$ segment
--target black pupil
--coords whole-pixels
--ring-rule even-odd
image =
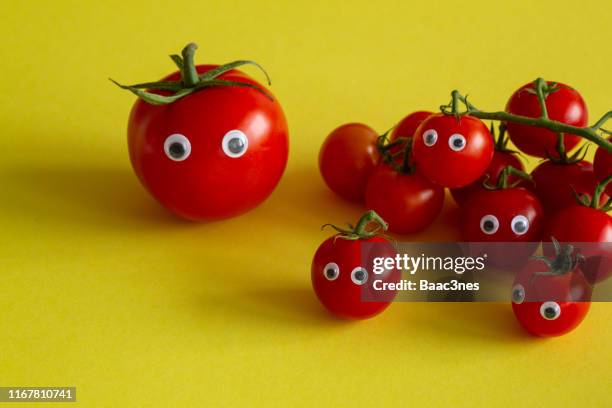
[[[522,294],[520,289],[516,289],[513,296],[515,300],[520,300],[522,298]]]
[[[228,146],[229,150],[233,153],[239,153],[243,150],[244,146],[244,142],[240,138],[236,137],[231,139],[228,143]]]
[[[175,142],[169,145],[169,152],[172,157],[177,158],[181,158],[185,153],[185,148],[183,144],[178,142]]]
[[[462,147],[463,145],[463,140],[460,138],[456,138],[455,140],[454,138],[453,145],[456,147]]]
[[[329,278],[333,278],[335,275],[335,270],[332,268],[330,268],[326,270],[326,276]]]
[[[363,281],[365,277],[365,275],[363,271],[360,270],[355,273],[355,278],[359,281]]]
[[[556,312],[555,308],[551,307],[549,307],[544,310],[544,313],[547,318],[553,318],[556,316]]]
[[[434,139],[434,138],[433,134],[429,134],[426,136],[426,140],[428,144],[429,144],[433,143]]]
[[[525,223],[522,221],[515,223],[515,227],[516,231],[521,232],[525,231],[526,227]]]
[[[487,231],[492,231],[495,227],[495,226],[494,222],[490,220],[486,220],[483,225],[484,229]]]

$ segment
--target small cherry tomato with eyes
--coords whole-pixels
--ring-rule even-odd
[[[374,210],[388,222],[390,231],[400,234],[407,234],[420,231],[432,224],[442,210],[445,195],[444,188],[431,182],[409,167],[403,171],[381,163],[369,178],[366,191],[366,207]]]
[[[366,319],[374,316],[386,309],[395,297],[397,291],[386,288],[382,284],[397,283],[400,279],[400,273],[395,267],[376,273],[373,268],[375,258],[393,258],[397,253],[392,244],[383,237],[376,235],[377,232],[386,230],[386,224],[374,211],[368,211],[361,218],[355,227],[347,230],[336,227],[338,234],[324,241],[317,250],[312,261],[311,272],[312,284],[316,295],[325,308],[338,317],[349,319]],[[374,222],[378,227],[370,231],[366,230],[367,225]]]
[[[494,148],[493,138],[484,123],[479,119],[469,116],[462,116],[457,118],[453,115],[440,114],[430,115],[419,127],[413,141],[413,154],[418,171],[431,181],[443,187],[456,188],[465,186],[475,181],[483,175],[492,160]]]
[[[257,206],[272,193],[284,172],[288,154],[288,132],[285,118],[279,102],[258,83],[246,75],[232,68],[252,62],[239,61],[221,66],[211,65],[194,65],[193,54],[196,48],[195,44],[189,44],[183,51],[183,58],[177,55],[173,58],[182,69],[155,83],[121,87],[131,91],[140,97],[133,106],[128,125],[128,145],[131,163],[137,176],[151,195],[172,212],[191,220],[215,220],[239,215]]]
[[[532,335],[544,337],[561,336],[573,330],[583,321],[589,310],[592,291],[579,266],[581,262],[571,246],[561,246],[556,242],[557,251],[554,259],[548,260],[543,257],[531,260],[523,270],[516,276],[512,290],[512,309],[518,321],[524,329]]]
[[[588,114],[586,105],[579,92],[567,85],[557,82],[548,81],[543,88],[548,117],[552,120],[579,127],[585,127],[588,123]],[[556,148],[558,136],[552,130],[510,122],[508,122],[507,127],[510,138],[516,147],[526,154],[543,158],[552,157],[559,157]],[[539,118],[542,112],[536,90],[537,82],[526,84],[513,93],[506,106],[506,111],[516,115]],[[575,147],[582,139],[576,135],[565,134],[564,139],[564,149],[568,151]]]
[[[493,157],[484,175],[475,182],[463,187],[450,189],[450,193],[457,204],[461,206],[475,193],[484,189],[483,183],[487,182],[494,185],[497,184],[500,175],[506,167],[511,166],[519,170],[524,171],[524,165],[515,152],[507,148],[508,139],[505,135],[505,128],[500,126],[500,134],[495,140],[495,149]],[[507,181],[512,184],[520,179],[517,176],[510,174]],[[493,128],[491,125],[491,134],[494,136]]]
[[[539,241],[544,219],[544,214],[539,200],[534,194],[522,187],[508,183],[508,178],[512,173],[516,176],[528,178],[529,176],[519,170],[507,166],[500,176],[496,186],[491,186],[471,196],[462,209],[461,233],[464,240],[470,242],[532,242]]]
[[[535,191],[546,211],[551,215],[556,212],[564,208],[576,205],[575,192],[581,194],[591,194],[597,185],[597,181],[593,169],[593,165],[584,159],[576,162],[568,162],[552,160],[546,160],[538,165],[531,173],[535,186]],[[602,205],[608,198],[607,194],[602,194],[600,198]]]
[[[379,154],[377,146],[378,134],[367,125],[359,123],[350,123],[341,126],[332,131],[327,137],[320,150],[318,159],[320,172],[324,180],[330,189],[342,197],[349,200],[359,202],[364,200],[365,191],[367,180],[379,161]]]

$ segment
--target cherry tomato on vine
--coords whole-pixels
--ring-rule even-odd
[[[600,146],[596,151],[593,164],[596,177],[599,183],[612,174],[612,154]],[[608,185],[607,190],[606,189],[608,195],[612,195],[612,185]],[[612,138],[607,139],[612,141]]]
[[[562,248],[563,252],[557,253],[557,259],[551,261],[531,260],[524,269],[516,276],[512,290],[512,309],[517,319],[523,328],[532,335],[544,337],[561,336],[573,330],[583,321],[589,310],[592,290],[579,267],[577,259],[572,257],[572,253]]]
[[[573,126],[584,127],[588,125],[588,114],[586,105],[579,92],[567,85],[557,82],[548,81],[545,91],[545,103],[549,119]],[[508,122],[507,127],[510,138],[516,147],[523,152],[530,155],[545,158],[550,156],[557,157],[556,147],[557,143],[557,134],[550,130],[516,123]],[[506,106],[506,111],[513,114],[535,118],[539,118],[542,113],[533,82],[526,84],[513,93]],[[581,140],[580,136],[567,134],[564,137],[564,147],[567,152],[575,147]]]
[[[576,205],[575,192],[580,193],[591,194],[594,190],[597,184],[592,164],[586,160],[582,160],[574,163],[565,163],[548,160],[539,164],[531,173],[535,186],[535,191],[542,204],[548,213],[551,214],[564,208]],[[607,195],[601,194],[601,205],[608,199]]]
[[[396,252],[392,244],[386,238],[376,235],[376,229],[369,231],[365,230],[367,223],[374,222],[378,224],[378,230],[386,231],[386,224],[374,211],[368,211],[361,218],[355,227],[345,230],[335,227],[339,233],[323,242],[316,251],[311,265],[311,277],[314,290],[318,298],[325,308],[338,317],[349,319],[363,319],[372,317],[380,313],[388,307],[395,297],[396,293],[395,288],[390,289],[382,284],[397,283],[400,279],[400,272],[394,267],[377,274],[372,270],[373,260],[378,257],[394,257]]]
[[[399,137],[407,137],[411,138],[415,135],[416,131],[422,122],[434,113],[427,111],[417,111],[412,113],[411,113],[402,119],[393,130],[390,137],[391,142]]]
[[[161,81],[143,86],[121,86],[140,96],[132,108],[128,128],[128,148],[133,169],[145,188],[163,205],[178,215],[191,220],[213,220],[235,216],[256,207],[272,193],[284,171],[288,154],[288,136],[286,120],[280,105],[261,85],[245,74],[231,68],[251,62],[235,62],[223,66],[209,65],[195,66],[193,62],[194,44],[190,44],[183,51],[183,58],[178,57],[184,69],[168,76]],[[192,85],[186,85],[188,78]]]
[[[493,185],[498,183],[499,177],[503,170],[509,166],[522,171],[524,170],[524,165],[515,152],[510,150],[506,147],[508,139],[505,136],[505,131],[500,129],[500,134],[495,142],[495,150],[491,161],[483,176],[476,181],[464,187],[450,189],[451,194],[456,203],[460,206],[464,205],[472,194],[484,190],[484,181]],[[521,179],[512,173],[508,177],[508,183],[513,184]],[[493,129],[491,126],[491,133],[494,137]]]
[[[462,116],[458,119],[453,115],[440,114],[430,115],[419,127],[413,140],[413,153],[416,166],[419,172],[431,181],[443,187],[456,188],[465,186],[475,181],[484,174],[492,159],[494,149],[492,136],[483,122],[476,118],[469,116]]]
[[[359,123],[350,123],[341,126],[332,131],[327,137],[322,146],[319,153],[319,167],[321,175],[330,189],[343,198],[354,201],[363,201],[367,180],[379,161],[379,153],[377,147],[378,134],[367,125]]]
[[[406,234],[420,231],[429,226],[441,212],[444,201],[444,188],[432,183],[417,172],[403,173],[387,165],[380,164],[369,178],[366,190],[366,207],[374,210],[388,222],[390,231],[401,234]]]

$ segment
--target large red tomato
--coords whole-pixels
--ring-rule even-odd
[[[430,225],[441,212],[444,201],[444,188],[431,182],[418,173],[407,174],[399,172],[387,165],[380,165],[369,178],[366,191],[366,207],[374,210],[388,222],[390,231],[401,234],[406,234],[420,231]]]
[[[465,186],[475,181],[483,175],[492,160],[494,148],[493,138],[485,124],[479,119],[469,116],[462,116],[458,118],[452,115],[435,114],[428,117],[419,127],[413,139],[413,154],[418,171],[431,181],[444,187],[456,188]]]
[[[281,178],[287,162],[288,150],[288,137],[287,124],[281,107],[277,100],[255,89],[239,86],[215,86],[201,89],[171,103],[163,105],[152,105],[140,99],[133,105],[128,126],[128,145],[131,162],[135,172],[144,186],[161,204],[182,217],[193,220],[214,220],[238,215],[255,207],[269,196]],[[260,84],[241,72],[233,70],[220,75],[217,79],[242,82],[264,89]],[[216,65],[199,65],[196,70],[200,74],[213,70]],[[180,81],[180,72],[174,72],[163,81]]]
[[[360,123],[350,123],[341,126],[332,131],[327,137],[322,146],[319,153],[319,168],[322,176],[329,188],[343,198],[354,201],[363,201],[367,180],[379,161],[379,155],[377,147],[378,134],[368,126]]]
[[[397,283],[400,279],[400,273],[395,267],[378,271],[374,270],[374,258],[391,258],[395,256],[396,252],[392,244],[383,237],[369,234],[355,235],[353,231],[346,231],[324,241],[317,250],[312,261],[311,272],[312,284],[317,297],[326,309],[336,316],[349,319],[364,319],[377,315],[387,308],[394,298],[397,292],[395,288],[383,287],[384,284]],[[355,228],[359,229],[364,219],[381,219],[374,212],[370,211],[365,214]],[[384,222],[380,224],[386,229]]]
[[[594,159],[594,169],[595,175],[598,181],[601,182],[609,176],[612,175],[612,154],[600,146],[596,151]],[[608,184],[606,192],[607,191],[608,195],[612,195],[612,184]],[[612,137],[608,139],[612,141]]]
[[[588,123],[588,114],[586,105],[581,95],[574,89],[562,83],[547,82],[549,87],[556,85],[546,97],[545,102],[549,118],[572,126],[585,127]],[[544,158],[549,156],[556,157],[557,134],[547,129],[526,125],[508,122],[507,127],[508,133],[515,146],[523,152],[530,155]],[[506,106],[506,111],[513,114],[536,118],[541,117],[541,111],[539,101],[534,89],[534,83],[528,83],[523,86],[513,93]],[[581,139],[578,135],[565,134],[564,139],[565,150],[569,151],[579,143]]]

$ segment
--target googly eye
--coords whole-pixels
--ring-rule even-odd
[[[522,304],[525,299],[525,291],[524,287],[520,284],[515,284],[512,290],[512,302],[516,304]]]
[[[482,232],[488,235],[491,235],[496,233],[499,228],[499,222],[497,218],[493,215],[489,214],[482,217],[480,221],[480,228]]]
[[[336,263],[333,262],[327,263],[323,269],[323,274],[326,279],[332,281],[338,278],[340,271],[339,267]]]
[[[248,139],[242,131],[238,130],[229,130],[224,136],[222,140],[222,149],[224,153],[228,156],[232,158],[237,158],[245,154],[248,148]]]
[[[448,141],[449,147],[454,151],[460,151],[464,149],[466,145],[466,140],[464,136],[460,134],[457,133],[452,135],[451,136]]]
[[[511,224],[511,228],[514,233],[518,235],[522,235],[526,233],[528,231],[529,227],[529,221],[526,216],[521,215],[517,215],[512,219]]]
[[[434,145],[437,141],[438,137],[437,131],[433,129],[429,129],[424,132],[422,138],[423,136],[423,141],[426,146],[430,147]]]
[[[368,279],[368,273],[366,269],[362,267],[357,267],[352,270],[351,275],[351,281],[357,285],[362,285],[366,283]]]
[[[547,320],[554,320],[558,318],[561,314],[561,309],[558,303],[553,301],[549,301],[543,303],[540,308],[540,313],[543,318]]]
[[[164,152],[168,158],[174,161],[182,161],[186,159],[190,156],[191,152],[191,145],[189,140],[186,136],[176,133],[178,134],[173,134],[167,137],[164,142]]]

